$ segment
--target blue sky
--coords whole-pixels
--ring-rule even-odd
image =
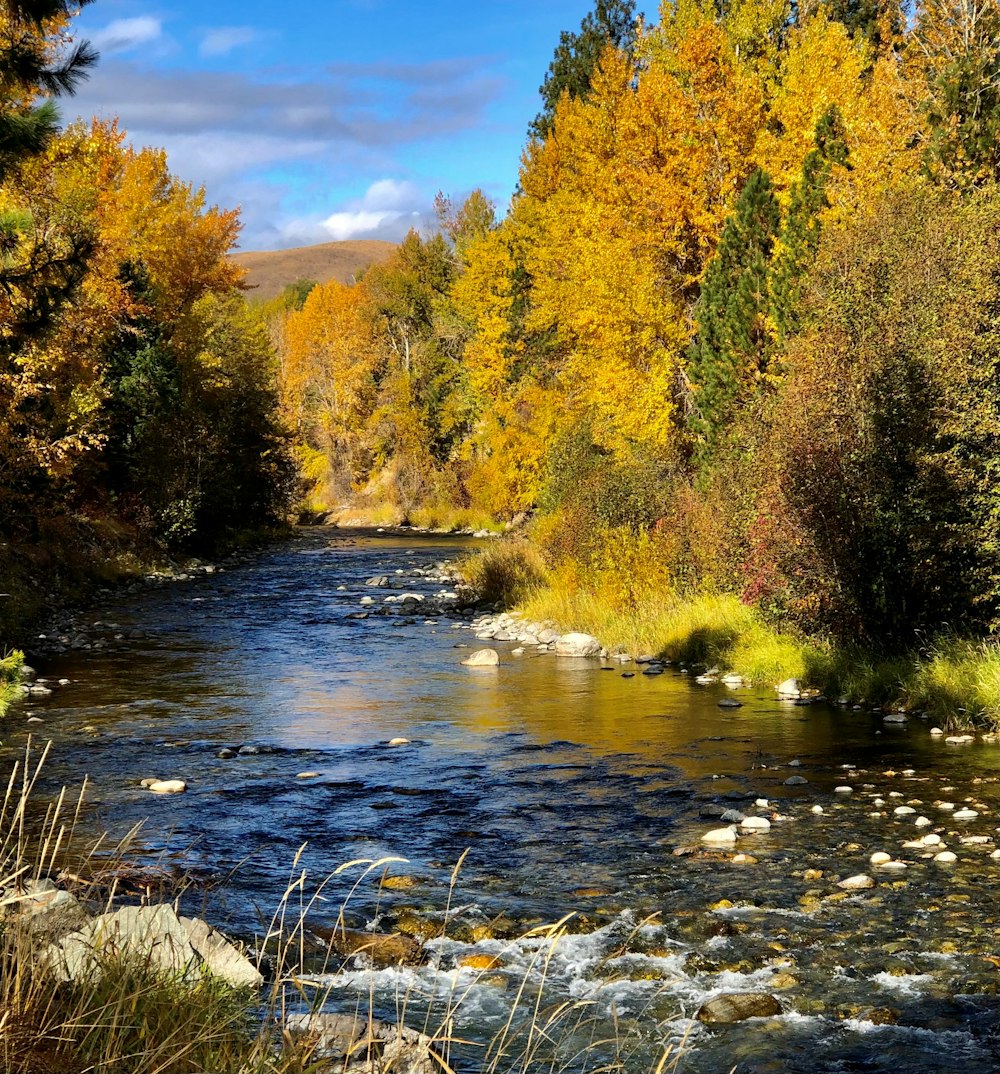
[[[169,0],[157,5],[129,0],[95,0],[76,21],[77,35],[90,38],[103,54],[100,65],[75,98],[62,101],[63,117],[118,116],[134,144],[165,147],[175,174],[205,188],[212,203],[243,207],[243,248],[264,249],[359,237],[399,238],[410,226],[427,220],[434,195],[440,188],[458,199],[479,185],[504,209],[514,187],[526,128],[540,106],[537,92],[562,29],[576,29],[591,5],[590,0],[508,0],[422,3],[403,0],[331,0],[327,3]]]

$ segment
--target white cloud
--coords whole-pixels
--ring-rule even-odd
[[[344,211],[333,213],[322,222],[322,227],[331,240],[338,241],[371,236],[382,231],[385,225],[398,222],[402,214],[387,211],[357,210],[359,211]]]
[[[157,41],[162,35],[162,20],[151,16],[141,16],[116,20],[88,35],[89,41],[104,54],[111,54],[127,51],[142,45]]]
[[[360,201],[359,208],[367,210],[392,212],[411,208],[420,196],[415,186],[411,183],[386,178],[378,180],[371,184]]]
[[[235,49],[252,43],[260,37],[259,33],[252,27],[234,26],[230,27],[220,27],[209,30],[204,34],[199,47],[200,54],[204,57],[215,57],[227,55]]]

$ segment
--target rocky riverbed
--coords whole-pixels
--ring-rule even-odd
[[[346,861],[387,861],[365,877],[363,864],[333,876],[311,908],[303,972],[315,987],[330,988],[329,1010],[347,1010],[374,994],[378,1014],[391,1017],[404,996],[415,1030],[450,1012],[457,1036],[486,1040],[505,1024],[518,996],[566,1003],[587,1017],[554,1033],[568,1050],[588,1035],[618,1034],[630,1069],[646,1069],[670,1041],[688,1050],[681,1069],[701,1071],[994,1071],[1000,1063],[996,886],[1000,878],[1000,790],[994,741],[948,741],[915,713],[907,721],[746,686],[704,669],[677,669],[636,654],[602,653],[600,645],[477,607],[446,565],[468,542],[395,534],[344,534],[318,529],[224,572],[122,595],[90,619],[119,626],[114,646],[47,655],[36,665],[40,678],[69,683],[52,694],[27,697],[7,718],[2,758],[9,766],[29,732],[55,741],[46,787],[93,779],[87,826],[120,830],[149,817],[135,854],[152,868],[195,872],[209,919],[252,946],[260,940],[261,908],[277,905],[294,867],[318,882]],[[343,901],[345,925],[358,942],[330,944]],[[151,779],[183,782],[181,793],[155,793],[142,783]],[[482,648],[497,654],[487,666],[462,666]],[[573,914],[554,935],[545,927]]]

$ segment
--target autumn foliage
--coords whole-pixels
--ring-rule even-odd
[[[822,636],[906,646],[921,629],[991,630],[1000,613],[1000,508],[995,493],[1000,441],[997,347],[1000,112],[996,4],[924,0],[910,19],[893,3],[790,5],[783,0],[739,0],[724,7],[702,0],[663,4],[657,25],[603,31],[607,4],[588,17],[579,35],[564,34],[546,85],[545,112],[523,154],[519,189],[505,217],[496,220],[479,191],[459,210],[444,201],[440,234],[408,237],[392,260],[351,287],[326,284],[286,317],[283,357],[285,403],[312,461],[317,497],[392,511],[400,519],[433,507],[506,521],[534,512],[534,532],[551,568],[627,607],[642,586],[672,593],[729,592],[782,624]]]

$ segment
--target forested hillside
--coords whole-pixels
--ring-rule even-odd
[[[991,631],[1000,611],[998,305],[999,301],[1000,12],[993,0],[926,0],[912,11],[892,3],[791,5],[783,0],[664,3],[654,27],[635,19],[631,2],[599,2],[578,33],[563,34],[522,159],[519,192],[502,220],[479,191],[461,205],[440,202],[441,233],[410,236],[390,261],[369,271],[358,286],[317,287],[284,323],[284,390],[320,500],[368,504],[385,518],[511,520],[534,512],[533,536],[553,576],[628,610],[655,590],[665,600],[709,592],[731,594],[775,623],[825,637],[897,648],[927,630]]]
[[[240,229],[236,213],[208,206],[202,192],[172,175],[162,151],[131,148],[113,122],[60,127],[54,98],[71,94],[96,60],[94,52],[71,38],[74,4],[49,0],[0,3],[0,540],[4,541],[3,583],[16,597],[2,608],[7,624],[68,572],[109,568],[116,554],[211,549],[241,530],[283,518],[293,479],[287,436],[277,417],[277,364],[264,321],[246,303],[239,288],[242,272],[227,257]]]

